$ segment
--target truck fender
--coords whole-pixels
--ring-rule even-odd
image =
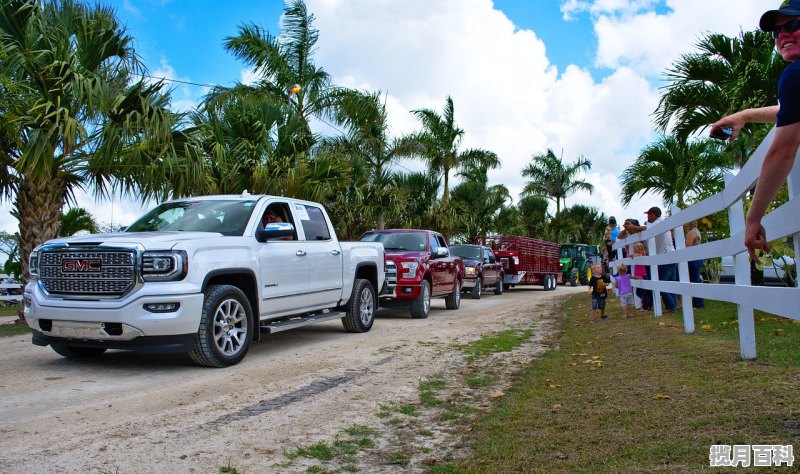
[[[256,326],[253,336],[254,341],[260,340],[261,333],[258,327],[259,322],[257,315],[260,314],[259,307],[259,303],[258,280],[253,270],[249,268],[242,267],[240,268],[227,268],[209,271],[205,276],[202,285],[202,291],[204,294],[209,285],[214,284],[228,284],[238,287],[246,296],[250,304],[252,313],[255,315],[254,322]]]
[[[356,265],[354,275],[353,284],[354,286],[357,279],[364,279],[369,280],[378,295],[382,289],[378,287],[377,265],[373,262],[362,262]],[[352,295],[352,287],[350,291],[342,294],[342,298],[339,302],[338,306],[343,306],[348,303]]]

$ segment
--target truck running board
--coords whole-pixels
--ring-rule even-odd
[[[260,331],[270,334],[326,321],[333,319],[341,318],[345,316],[345,312],[333,312],[317,313],[311,315],[273,322],[260,325]]]

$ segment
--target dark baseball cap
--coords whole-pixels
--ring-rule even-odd
[[[659,217],[662,215],[661,209],[658,207],[654,207],[656,206],[652,207],[645,212],[645,214],[649,214],[651,213]]]
[[[777,10],[771,10],[764,13],[761,18],[759,24],[760,29],[767,32],[772,32],[775,28],[775,21],[778,15],[781,14],[789,16],[800,16],[800,0],[784,0]]]

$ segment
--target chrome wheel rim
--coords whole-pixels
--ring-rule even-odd
[[[245,347],[247,334],[247,320],[244,308],[236,299],[227,299],[218,305],[214,315],[213,337],[216,346],[219,351],[226,356],[235,356]]]
[[[360,294],[359,303],[359,315],[361,323],[365,326],[370,325],[373,317],[374,311],[374,303],[371,292],[365,287]]]
[[[423,305],[425,314],[428,314],[430,307],[430,291],[427,282],[423,285],[422,289],[423,295]]]

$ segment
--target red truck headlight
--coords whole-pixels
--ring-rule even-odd
[[[402,278],[411,279],[415,278],[417,270],[419,266],[418,262],[401,262],[401,266],[405,271],[401,275]]]

